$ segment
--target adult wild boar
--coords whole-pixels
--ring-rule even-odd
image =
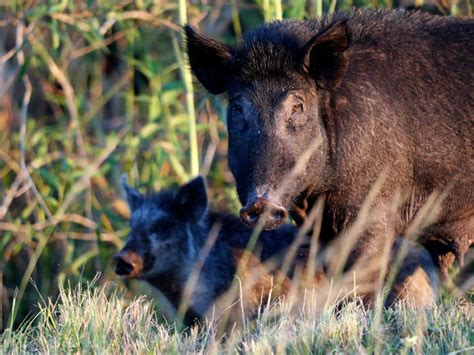
[[[423,220],[420,238],[444,273],[457,256],[460,262],[474,239],[474,166],[473,148],[474,126],[474,20],[439,16],[398,11],[356,11],[316,20],[297,21],[293,20],[278,21],[264,25],[249,33],[238,47],[231,47],[196,32],[189,25],[185,28],[191,68],[200,82],[212,94],[228,93],[229,166],[236,180],[239,198],[242,204],[241,217],[251,227],[264,215],[266,229],[279,227],[290,213],[297,222],[301,222],[318,196],[325,196],[321,238],[324,243],[344,231],[355,221],[371,189],[378,180],[382,185],[372,203],[369,218],[352,251],[348,265],[360,256],[378,252],[383,244],[406,231],[428,201],[432,208],[422,210],[429,218]]]

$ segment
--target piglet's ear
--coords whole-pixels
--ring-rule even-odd
[[[345,21],[340,21],[332,25],[328,28],[311,39],[305,46],[303,50],[303,64],[305,71],[309,73],[316,81],[318,87],[322,89],[334,89],[340,84],[346,74],[349,63],[349,35]]]
[[[138,208],[138,206],[142,203],[144,198],[142,194],[137,190],[129,186],[125,175],[123,175],[122,178],[122,185],[124,190],[126,194],[126,198],[130,208],[132,211]]]
[[[204,216],[207,210],[208,203],[206,183],[202,176],[198,176],[186,184],[180,187],[177,193],[176,198],[179,206],[182,210],[181,212],[185,219],[195,223],[200,221]]]
[[[231,53],[229,47],[216,40],[198,33],[190,26],[186,25],[184,28],[187,40],[187,49],[191,68],[197,78],[208,91],[215,95],[225,92],[228,88],[228,84],[231,78],[231,65],[230,67]]]

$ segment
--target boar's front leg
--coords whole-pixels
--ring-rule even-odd
[[[437,301],[439,293],[440,281],[438,270],[433,261],[428,251],[423,247],[417,243],[402,237],[398,237],[392,248],[388,271],[390,273],[392,267],[398,267],[398,270],[393,270],[395,274],[393,283],[390,287],[390,291],[385,302],[385,306],[392,306],[395,301],[402,301],[411,307],[419,308],[431,305]],[[398,258],[403,259],[397,264]]]
[[[389,290],[385,305],[390,306],[397,300],[406,301],[410,306],[421,307],[429,305],[436,301],[438,294],[439,282],[438,271],[427,250],[415,242],[400,234],[400,225],[395,213],[381,213],[382,209],[376,209],[363,224],[360,216],[347,225],[338,238],[327,248],[330,252],[325,255],[330,276],[354,280],[357,285],[357,294],[361,296],[365,303],[371,304],[378,290],[384,289]]]
[[[311,191],[307,190],[295,198],[293,207],[290,211],[290,215],[297,225],[300,226],[304,224],[308,217],[309,213],[312,208],[314,204],[315,198],[311,195]]]

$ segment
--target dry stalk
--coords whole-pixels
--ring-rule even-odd
[[[34,195],[40,205],[45,212],[48,219],[52,221],[52,215],[50,211],[32,179],[26,164],[26,136],[27,120],[28,106],[31,98],[32,90],[31,82],[26,72],[22,79],[25,87],[25,91],[22,104],[20,116],[20,133],[19,138],[20,148],[20,166],[24,180],[29,182]],[[23,22],[20,22],[17,28],[16,41],[17,47],[20,48],[24,40],[25,28]],[[24,50],[20,49],[17,55],[17,59],[19,66],[23,66],[25,62]]]
[[[204,245],[200,251],[198,257],[189,277],[186,283],[183,293],[183,297],[178,308],[178,324],[181,324],[194,292],[198,283],[199,276],[201,272],[206,260],[216,241],[220,230],[223,225],[216,223],[211,229]]]
[[[121,39],[125,36],[125,32],[121,31],[113,34],[110,37],[104,38],[104,40],[100,42],[99,41],[92,44],[88,46],[78,49],[74,50],[69,57],[71,60],[79,58],[83,56],[92,52],[108,46],[112,43]]]
[[[84,142],[81,131],[79,119],[79,114],[75,103],[76,99],[74,89],[66,75],[59,67],[50,55],[42,43],[32,34],[29,39],[31,44],[46,63],[50,72],[60,85],[63,90],[67,108],[69,112],[71,121],[69,128],[73,131],[79,151],[82,159],[85,159],[87,166],[87,155],[86,155]]]
[[[0,150],[0,155],[4,161],[6,161],[12,171],[16,172],[17,176],[7,192],[5,196],[2,204],[0,207],[0,220],[2,220],[6,215],[10,206],[14,199],[19,197],[25,193],[31,188],[33,183],[31,179],[25,182],[22,169],[17,163],[17,162],[10,158],[7,154]],[[28,171],[30,174],[35,170],[46,164],[47,164],[62,157],[62,152],[54,152],[50,153],[46,159],[41,158],[37,158],[31,162],[28,167]]]
[[[169,21],[165,19],[158,18],[154,15],[148,12],[136,10],[122,12],[119,16],[111,18],[104,23],[100,28],[99,32],[103,35],[109,31],[115,23],[119,21],[130,20],[138,20],[149,23],[153,26],[158,27],[164,26],[174,31],[179,32],[182,30],[180,26]]]
[[[115,150],[121,141],[128,131],[128,129],[124,128],[118,134],[116,139],[115,139],[106,146],[100,155],[95,161],[88,165],[80,179],[72,186],[68,193],[65,197],[62,204],[58,209],[55,215],[55,218],[60,218],[64,213],[80,192],[87,188],[90,184],[89,183],[92,176],[97,173],[101,166]]]
[[[2,220],[5,216],[8,210],[10,205],[15,197],[20,186],[24,180],[23,174],[21,171],[16,177],[10,188],[4,196],[2,205],[0,207],[0,220]]]

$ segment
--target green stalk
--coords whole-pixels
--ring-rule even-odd
[[[473,14],[473,5],[470,0],[466,0],[467,14],[468,16],[472,16]]]
[[[275,17],[277,20],[281,20],[283,17],[282,7],[282,3],[281,0],[275,0]]]
[[[315,15],[317,18],[321,18],[323,13],[323,1],[321,0],[315,0],[314,3]]]
[[[199,172],[199,161],[197,141],[196,116],[195,112],[194,99],[193,86],[191,73],[187,67],[188,59],[186,51],[182,50],[182,62],[180,66],[180,69],[185,87],[186,95],[186,103],[188,115],[189,131],[190,157],[190,172],[191,176],[196,176]],[[187,23],[186,2],[185,0],[179,0],[179,20],[181,25],[185,25]],[[183,36],[182,43],[182,48],[185,48],[185,41]]]
[[[270,1],[268,0],[263,0],[262,2],[262,6],[264,18],[264,22],[268,22],[271,20],[270,5]]]
[[[128,72],[127,75],[129,78],[129,85],[126,91],[125,98],[125,102],[126,122],[127,126],[131,129],[134,125],[135,109],[135,92],[133,83],[135,79],[134,76],[135,72],[132,64],[127,69]],[[137,36],[135,31],[127,31],[128,41],[127,52],[128,58],[134,58],[135,45],[135,41]]]
[[[336,8],[337,4],[337,0],[331,0],[330,6],[328,12],[328,14],[333,14]]]
[[[231,2],[232,16],[233,25],[236,37],[236,38],[239,42],[242,38],[242,31],[240,22],[238,9],[236,0],[232,0]]]
[[[35,269],[38,261],[52,234],[55,229],[55,225],[49,227],[42,236],[38,235],[39,241],[37,245],[36,249],[29,261],[27,267],[23,276],[21,280],[17,295],[15,298],[15,303],[12,308],[12,311],[9,318],[8,323],[10,325],[10,329],[12,329],[14,322],[15,324],[16,317],[25,293],[26,288]]]

